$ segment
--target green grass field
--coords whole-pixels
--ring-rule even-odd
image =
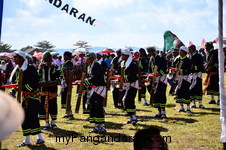
[[[162,131],[162,136],[171,136],[171,141],[168,145],[170,150],[213,150],[222,149],[222,143],[220,142],[221,126],[219,118],[220,110],[218,105],[211,105],[206,103],[210,100],[210,96],[203,96],[203,103],[206,108],[202,109],[197,108],[193,109],[191,114],[177,112],[179,105],[175,103],[172,96],[168,96],[168,101],[166,110],[168,119],[156,119],[152,117],[157,113],[156,109],[149,106],[143,106],[143,101],[141,105],[136,98],[137,114],[139,121],[137,126],[123,124],[128,118],[122,110],[114,108],[111,92],[109,92],[108,105],[105,111],[107,133],[103,134],[105,138],[115,137],[116,141],[105,142],[97,143],[97,138],[98,134],[91,134],[87,133],[93,128],[93,125],[84,120],[89,116],[82,114],[82,106],[79,114],[74,114],[75,119],[73,120],[63,119],[62,117],[66,111],[60,108],[60,98],[58,98],[58,115],[57,124],[59,129],[42,130],[45,140],[45,144],[41,146],[37,146],[33,145],[28,147],[18,148],[15,146],[24,140],[20,126],[15,132],[2,142],[2,148],[10,150],[19,149],[23,150],[28,149],[35,149],[40,150],[50,149],[84,150],[104,150],[108,149],[115,150],[133,150],[133,142],[125,141],[125,138],[133,137],[135,133],[138,129],[146,128],[152,125],[160,127]],[[65,138],[65,141],[56,142],[56,136],[63,136],[68,137],[72,135],[78,136],[67,143]],[[74,86],[72,97],[72,108],[74,112],[76,100],[75,93],[75,88]],[[95,141],[85,142],[83,138],[87,136],[92,136]],[[118,142],[117,137],[120,132],[120,137],[124,137],[124,141]],[[31,140],[34,144],[38,138],[35,136],[31,136]],[[45,125],[45,121],[41,121],[41,126]],[[147,94],[147,98],[149,99],[149,94]],[[168,89],[166,94],[168,95]]]

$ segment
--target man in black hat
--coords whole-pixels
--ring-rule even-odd
[[[159,76],[157,76],[154,82],[155,82],[155,85],[148,85],[149,93],[151,93],[151,90],[154,90],[154,99],[153,104],[154,102],[154,107],[158,109],[158,113],[153,117],[160,118],[166,118],[166,114],[165,110],[167,98],[166,97],[167,80],[166,71],[166,61],[165,57],[160,57],[160,56],[156,54],[156,48],[153,46],[149,46],[151,47],[147,47],[146,49],[148,52],[150,59],[149,58],[149,63],[148,70],[149,68],[149,73],[154,73],[154,69],[157,68],[157,74],[158,72]]]
[[[140,48],[139,51],[140,54],[138,66],[140,69],[141,75],[145,75],[148,74],[148,63],[149,59],[148,61],[148,56],[144,48]],[[146,98],[146,88],[145,84],[141,84],[141,97],[144,101],[144,104],[142,105],[147,106],[148,104]]]
[[[204,84],[204,92],[207,91],[207,95],[211,95],[211,102],[210,100],[209,104],[216,104],[216,101],[214,100],[214,96],[218,96],[218,100],[217,102],[218,106],[220,102],[219,99],[219,79],[218,62],[218,53],[216,49],[214,49],[213,44],[212,42],[207,42],[205,45],[207,53],[207,58],[205,66],[205,71],[207,72],[207,76],[205,81]]]
[[[180,58],[179,54],[179,50],[175,48],[173,48],[172,51],[172,58],[171,58],[169,63],[170,63],[168,67],[175,68],[177,68],[179,64]],[[174,91],[175,93],[175,88],[177,84],[174,80],[175,80],[175,75],[176,77],[175,71],[171,70],[169,70],[168,79],[168,81],[171,87],[169,93],[169,95],[173,95],[175,94]]]
[[[86,54],[86,56],[88,65],[87,69],[86,78],[84,81],[86,87],[87,93],[87,98],[86,102],[87,106],[89,103],[90,107],[90,115],[89,119],[90,123],[95,123],[95,127],[89,132],[91,133],[93,132],[98,133],[104,133],[106,132],[105,123],[104,113],[103,102],[106,95],[106,84],[104,78],[104,74],[103,74],[101,65],[99,63],[95,61],[96,57],[96,56],[94,53],[90,52]]]
[[[121,68],[119,68],[121,61],[122,63],[121,53],[121,49],[117,49],[116,52],[117,56],[112,60],[111,65],[111,69],[113,70],[113,74],[115,75],[119,75],[119,71],[120,73],[119,69]],[[122,108],[122,106],[118,106],[119,93],[119,89],[116,85],[112,84],[113,88],[112,95],[113,95],[113,99],[115,108]]]
[[[184,104],[188,105],[187,106],[187,110],[186,111],[187,113],[191,113],[190,106],[190,89],[189,89],[191,81],[189,75],[191,72],[191,62],[187,55],[188,53],[187,47],[183,46],[181,46],[180,49],[179,54],[180,52],[180,60],[179,64],[182,64],[180,68],[177,69],[181,69],[179,71],[179,75],[176,80],[178,80],[178,84],[176,88],[176,99],[175,97],[176,103],[180,103],[181,108],[177,111],[180,112],[184,112]]]
[[[190,77],[191,75],[192,80],[190,88],[190,98],[193,103],[192,108],[196,108],[195,100],[196,102],[196,99],[199,103],[199,108],[204,108],[204,106],[202,104],[202,93],[203,95],[202,88],[202,73],[204,69],[203,66],[203,60],[201,54],[198,53],[195,45],[190,45],[188,48],[189,53],[190,55],[190,59],[192,64],[191,65],[191,72]]]
[[[64,69],[68,67],[72,67],[73,65],[72,61],[71,63],[72,53],[68,51],[67,51],[63,54],[64,60],[65,61],[62,65],[60,70],[61,74],[62,81],[61,82],[61,108],[66,109],[67,96],[68,92],[68,88],[65,77],[64,73]],[[67,118],[71,119],[73,116],[72,112],[66,112],[64,116],[63,117],[63,118]]]
[[[22,85],[22,89],[23,99],[22,106],[24,110],[25,114],[25,119],[22,125],[23,135],[25,136],[25,140],[20,144],[16,146],[18,147],[22,147],[31,144],[30,139],[30,135],[38,135],[38,139],[36,143],[37,144],[43,144],[44,140],[41,133],[40,125],[38,115],[39,110],[40,106],[40,94],[38,88],[38,76],[37,71],[33,65],[29,65],[27,60],[26,57],[26,53],[25,53],[21,51],[17,51],[14,56],[14,60],[17,65],[14,69],[12,73],[10,78],[15,75],[16,77],[15,81],[17,82],[19,79],[19,73],[16,71],[22,70],[23,74]]]
[[[104,60],[103,57],[103,53],[102,52],[98,52],[97,54],[96,52],[96,57],[97,61],[101,66],[103,71],[101,71],[105,74],[107,70],[107,64]]]
[[[58,113],[57,104],[57,85],[53,86],[51,85],[47,87],[41,87],[40,89],[43,96],[41,98],[41,106],[39,114],[39,119],[44,120],[49,117],[45,116],[50,114],[52,120],[51,121],[50,125],[49,123],[49,122],[50,121],[46,120],[46,124],[44,128],[43,129],[45,130],[50,128],[50,126],[51,123],[51,126],[53,129],[57,128],[55,121],[57,118],[57,111]],[[56,81],[58,78],[60,74],[60,70],[57,69],[59,68],[58,66],[53,64],[52,61],[52,56],[49,51],[48,51],[44,53],[42,59],[43,59],[39,67],[38,73],[39,77],[39,81],[44,82]],[[46,109],[48,109],[49,114],[46,114]],[[49,106],[48,107],[48,108],[45,106],[45,105]],[[48,98],[48,100],[45,99]],[[48,105],[46,104],[47,103],[48,103]]]

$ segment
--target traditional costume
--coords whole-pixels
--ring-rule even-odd
[[[147,75],[148,73],[148,64],[149,60],[146,54],[143,58],[141,55],[139,58],[138,66],[140,69],[141,75]],[[144,104],[142,105],[147,106],[148,104],[146,98],[146,88],[145,84],[141,84],[141,97],[144,101]],[[144,51],[145,55],[146,53],[144,49],[142,48],[139,50],[141,54],[141,51]],[[146,78],[144,77],[141,79],[143,80]]]
[[[125,92],[124,96],[122,100],[124,103],[125,109],[127,113],[130,118],[126,123],[130,123],[135,124],[137,123],[136,109],[135,100],[138,87],[139,87],[138,82],[138,78],[137,76],[138,72],[138,68],[137,63],[133,61],[132,56],[130,49],[126,48],[121,50],[122,54],[122,55],[126,55],[129,56],[127,60],[123,60],[120,67],[123,68],[121,67],[125,68],[124,71],[124,76],[120,78],[123,78],[123,90],[125,90]],[[121,72],[121,69],[120,70]]]
[[[160,55],[154,54],[154,56],[150,56],[149,63],[149,73],[154,73],[154,68],[157,67],[157,71],[159,75],[160,76],[157,76],[155,80],[155,84],[153,88],[152,85],[148,85],[149,91],[154,90],[154,101],[153,101],[155,109],[156,108],[158,108],[158,112],[154,117],[160,118],[165,118],[166,116],[165,110],[167,98],[166,97],[167,80],[166,71],[166,59],[163,57],[158,56]],[[151,51],[155,52],[156,50],[156,48],[151,46],[146,48],[148,52]]]
[[[105,124],[104,112],[103,103],[106,93],[106,84],[104,80],[104,74],[103,74],[101,65],[97,62],[95,60],[96,57],[94,53],[87,53],[86,55],[87,59],[94,59],[92,63],[88,65],[87,70],[86,78],[85,81],[84,80],[87,90],[87,99],[86,104],[88,105],[89,103],[90,107],[90,115],[89,119],[90,123],[94,123],[97,125],[89,132],[102,133],[106,132],[105,126],[104,122]]]
[[[181,106],[179,110],[178,111],[180,112],[185,111],[184,108],[184,104],[187,104],[187,108],[186,112],[191,113],[190,108],[190,90],[189,88],[191,84],[191,80],[189,75],[191,72],[191,62],[187,55],[186,55],[182,57],[181,55],[180,60],[180,61],[179,65],[182,61],[182,65],[179,71],[178,84],[175,90],[176,90],[176,98],[175,96],[176,103],[180,103]],[[187,53],[187,47],[183,46],[181,46],[180,51],[183,51]]]
[[[202,93],[203,95],[202,88],[202,73],[204,68],[203,67],[203,62],[201,54],[197,54],[199,53],[196,51],[194,51],[191,55],[190,59],[192,64],[191,65],[191,72],[190,76],[192,80],[191,82],[190,91],[190,100],[194,102],[193,103],[192,108],[196,108],[195,100],[199,101],[199,108],[204,108],[204,106],[202,104]],[[192,45],[193,47],[195,46],[193,45]],[[196,49],[195,47],[194,49]]]
[[[61,72],[61,79],[62,77],[61,84],[61,108],[66,109],[65,116],[64,114],[63,118],[67,118],[72,119],[73,117],[73,115],[71,109],[71,103],[67,103],[69,102],[68,98],[68,94],[69,90],[68,84],[72,84],[71,83],[67,83],[66,77],[64,73],[64,69],[67,68],[73,67],[73,63],[71,61],[72,53],[68,51],[66,51],[65,53],[64,51],[64,56],[65,62],[62,64],[60,72]],[[69,110],[68,111],[66,107],[68,107]],[[67,104],[68,106],[65,105]],[[72,82],[71,80],[70,82]]]
[[[213,48],[212,43],[206,43],[206,45],[210,44],[212,48],[212,49],[209,50],[206,56],[206,61],[207,59],[206,65],[206,69],[207,75],[204,84],[204,92],[208,91],[207,92],[207,95],[211,95],[211,102],[210,100],[209,104],[216,104],[215,99],[214,101],[214,96],[218,96],[218,99],[217,104],[219,104],[219,79],[218,62],[218,54],[217,50]]]
[[[113,99],[115,108],[121,108],[124,106],[120,106],[118,105],[119,99],[118,101],[119,97],[119,87],[115,84],[111,84],[112,88],[111,87],[112,91]],[[112,69],[114,70],[113,75],[119,75],[120,69],[120,65],[122,61],[121,56],[119,58],[118,56],[116,57],[112,60],[111,65]],[[117,49],[116,52],[119,52],[117,53],[121,52],[121,49]],[[112,82],[115,82],[113,79]]]
[[[23,70],[22,87],[22,98],[23,96],[22,106],[24,110],[25,114],[25,119],[22,125],[22,127],[23,135],[26,136],[25,142],[24,140],[22,144],[17,145],[18,147],[25,146],[31,144],[30,141],[30,135],[37,135],[38,133],[38,139],[36,143],[36,144],[40,144],[44,143],[43,136],[42,138],[38,114],[40,106],[40,94],[38,88],[38,76],[36,68],[32,65],[28,65],[28,61],[26,58],[26,54],[21,51],[17,51],[19,52],[15,52],[15,54],[14,58],[16,59],[20,59],[22,58],[24,60],[22,66],[20,67],[17,65],[14,69],[11,75],[10,80],[12,79],[15,74],[15,78],[16,77],[14,82],[18,82],[19,80],[19,70]]]
[[[57,111],[58,113],[57,104],[57,84],[55,85],[50,85],[46,87],[41,87],[40,89],[42,97],[41,98],[41,106],[39,114],[39,119],[43,120],[46,120],[46,122],[46,126],[42,129],[46,129],[50,128],[49,121],[48,119],[45,118],[49,118],[49,117],[45,115],[50,115],[52,120],[51,123],[51,127],[53,128],[57,128],[55,121],[57,118]],[[44,68],[39,68],[38,72],[39,80],[39,81],[44,82],[49,82],[53,81],[57,82],[57,80],[60,74],[60,70],[57,68],[59,68],[57,65],[51,64],[51,68],[47,65],[44,66]],[[45,52],[43,55],[43,63],[45,63],[45,59],[49,58],[50,60],[52,56],[51,56],[50,52]],[[46,114],[46,111],[49,113],[50,114]],[[45,109],[48,109],[48,112],[47,110]],[[51,63],[53,62],[48,62]]]

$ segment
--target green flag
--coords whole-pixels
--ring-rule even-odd
[[[164,40],[164,46],[163,51],[166,52],[170,51],[172,48],[176,48],[178,49],[181,47],[179,46],[184,46],[184,45],[181,41],[175,34],[168,30],[166,31],[165,31],[163,36]]]

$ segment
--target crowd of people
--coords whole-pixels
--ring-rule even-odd
[[[23,134],[26,139],[20,144],[16,146],[21,147],[31,144],[30,139],[30,135],[39,135],[36,144],[40,144],[44,143],[41,131],[39,119],[45,120],[46,124],[43,129],[45,130],[58,128],[56,122],[58,110],[57,103],[57,96],[61,96],[61,108],[66,110],[63,118],[73,119],[73,115],[70,104],[70,88],[68,80],[64,70],[74,66],[86,66],[82,73],[85,73],[83,101],[83,113],[89,114],[89,119],[90,123],[95,123],[94,128],[89,132],[102,133],[106,133],[104,102],[107,98],[108,87],[110,83],[113,97],[113,103],[115,108],[124,109],[129,117],[126,123],[136,125],[138,118],[136,114],[136,108],[135,99],[138,94],[144,105],[153,105],[157,112],[154,117],[159,118],[167,118],[166,112],[167,94],[174,95],[175,102],[180,105],[179,112],[193,113],[191,108],[205,108],[202,102],[202,97],[204,93],[211,96],[210,104],[219,104],[220,100],[219,97],[215,100],[214,96],[219,96],[219,92],[218,55],[217,48],[214,47],[212,42],[207,42],[204,49],[197,50],[195,45],[186,46],[182,46],[178,48],[173,48],[167,52],[158,51],[155,46],[149,46],[141,48],[136,53],[130,48],[120,48],[115,50],[115,54],[105,54],[101,52],[89,52],[79,53],[75,55],[68,51],[64,52],[63,57],[58,55],[52,55],[47,50],[43,55],[41,61],[31,57],[22,51],[16,51],[13,60],[1,60],[0,70],[1,78],[1,85],[7,84],[18,83],[22,77],[22,84],[21,89],[23,97],[22,106],[25,112],[25,119],[22,125]],[[49,86],[40,86],[40,82],[50,82]],[[11,91],[12,96],[16,97],[17,87]],[[208,73],[203,85],[202,73]],[[146,97],[146,90],[150,95],[150,104]],[[169,93],[166,93],[168,83],[171,87]],[[23,71],[23,76],[20,75],[19,71]],[[58,91],[58,87],[60,82],[60,91]],[[51,84],[56,81],[58,84]],[[108,82],[110,77],[112,82]],[[1,87],[2,91],[5,88]],[[51,121],[49,120],[50,115]]]

